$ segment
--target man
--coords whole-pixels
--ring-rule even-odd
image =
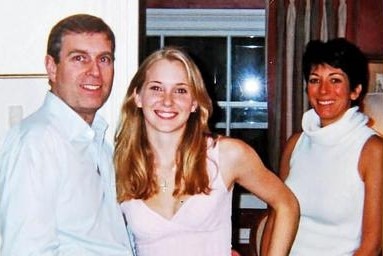
[[[131,255],[131,248],[123,218],[116,200],[115,179],[112,158],[112,150],[105,140],[106,123],[96,112],[104,104],[111,92],[114,74],[114,62],[115,40],[113,32],[102,20],[93,16],[80,14],[65,18],[53,27],[49,37],[45,64],[51,89],[47,94],[44,103],[40,109],[9,131],[0,153],[0,229],[2,240],[0,255],[8,256],[39,255],[69,255],[84,256],[97,255],[108,256]]]

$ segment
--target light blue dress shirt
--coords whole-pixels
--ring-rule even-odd
[[[0,233],[2,237],[2,244],[0,248],[0,255],[7,256],[42,255],[101,256],[123,256],[132,255],[130,243],[123,217],[116,200],[115,179],[112,158],[112,148],[105,140],[106,122],[97,114],[91,128],[83,119],[56,96],[48,92],[42,107],[8,132],[0,152]]]

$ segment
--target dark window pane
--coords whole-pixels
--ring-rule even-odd
[[[208,90],[213,102],[226,100],[226,37],[167,37],[165,39],[165,45],[173,45],[183,47],[193,58],[200,69]]]
[[[214,109],[214,111],[213,116],[215,117],[214,120],[216,122],[226,122],[226,109],[222,107],[218,106],[217,105]]]
[[[147,36],[146,38],[145,53],[145,57],[150,55],[153,52],[160,48],[160,37],[158,36]]]
[[[257,123],[258,122],[264,123],[267,123],[268,121],[267,109],[256,108],[250,107],[246,107],[242,108],[233,108],[231,112],[232,114],[231,121],[234,122]]]
[[[242,38],[232,38],[232,101],[245,101],[249,100],[258,101],[267,101],[267,96],[265,78],[265,55],[264,38],[249,37],[247,38],[240,37]]]

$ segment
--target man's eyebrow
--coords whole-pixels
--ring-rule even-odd
[[[69,50],[68,55],[76,54],[80,54],[78,53],[83,54],[92,55],[92,54],[85,50],[75,49],[70,51]],[[109,51],[106,51],[102,52],[98,54],[97,55],[97,56],[101,56],[106,55],[113,56],[113,53]]]
[[[78,49],[74,49],[76,50],[72,50],[68,52],[68,56],[74,54],[80,54],[78,53],[84,54],[88,54],[86,51]]]
[[[103,56],[107,55],[114,59],[114,54],[113,53],[109,51],[106,51],[101,53],[100,52],[99,56]]]
[[[77,54],[91,55],[89,56],[93,55],[85,50],[75,49],[70,51],[69,51],[67,55],[68,56],[69,56]],[[115,58],[115,57],[113,53],[109,51],[105,51],[100,53],[95,57],[105,56],[109,56],[114,62]]]

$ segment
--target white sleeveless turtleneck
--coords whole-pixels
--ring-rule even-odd
[[[353,107],[347,111],[341,119],[331,125],[321,128],[319,117],[312,108],[303,115],[302,124],[303,132],[296,145],[290,160],[290,172],[285,182],[292,190],[299,200],[301,209],[301,217],[298,232],[290,255],[323,255],[330,256],[351,255],[360,245],[364,198],[364,184],[359,174],[358,163],[361,151],[367,139],[374,134],[373,130],[366,126],[369,117],[358,111],[358,107]]]

